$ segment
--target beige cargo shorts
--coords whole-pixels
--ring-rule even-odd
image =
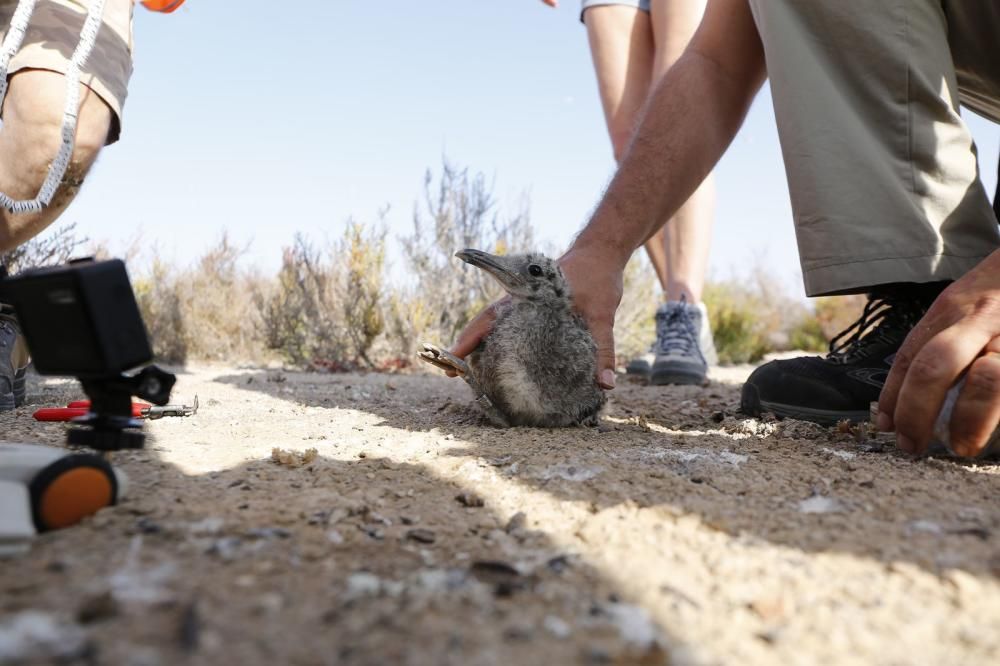
[[[103,15],[103,22],[95,45],[82,72],[81,82],[93,91],[112,109],[114,116],[107,143],[114,143],[120,136],[123,105],[127,95],[127,87],[132,71],[132,24],[133,0],[106,0]],[[14,55],[9,66],[8,76],[27,69],[40,69],[66,74],[92,0],[37,0],[35,8],[19,52]],[[17,0],[0,0],[0,39],[5,37],[17,4]]]

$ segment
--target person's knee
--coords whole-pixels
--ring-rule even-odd
[[[62,118],[46,117],[24,126],[25,134],[21,143],[25,148],[22,155],[25,186],[36,193],[48,175],[49,169],[62,147]],[[70,163],[62,180],[65,186],[78,186],[87,173],[105,144],[110,126],[110,121],[97,114],[81,113],[78,120]]]
[[[62,145],[62,129],[65,86],[64,77],[52,77],[62,82],[59,95],[49,88],[50,78],[34,78],[31,82],[43,84],[32,88],[26,84],[29,77],[18,75],[11,80],[22,85],[12,85],[4,105],[4,131],[0,169],[0,190],[15,200],[32,200],[38,195],[49,174],[49,170]],[[110,108],[92,92],[84,89],[74,137],[74,149],[67,169],[48,207],[38,213],[11,214],[0,210],[0,251],[7,251],[31,238],[49,225],[77,194],[89,170],[107,139],[112,120]]]
[[[8,193],[19,198],[34,198],[48,174],[49,169],[62,145],[62,132],[65,83],[61,87],[61,95],[54,94],[47,84],[30,91],[14,84],[27,82],[14,77],[4,109],[5,130],[11,133],[12,142],[5,158],[12,161],[4,170],[13,182],[4,184],[19,191]],[[63,179],[65,184],[78,186],[106,142],[111,127],[112,113],[106,104],[90,90],[82,87],[82,101],[79,110],[70,167]],[[51,78],[45,78],[43,83],[50,84]],[[61,83],[64,77],[56,77]]]

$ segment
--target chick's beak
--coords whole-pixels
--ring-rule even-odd
[[[511,259],[507,257],[494,255],[474,249],[466,249],[459,252],[454,256],[469,264],[487,272],[500,282],[503,287],[509,291],[513,290],[524,284],[524,280]]]

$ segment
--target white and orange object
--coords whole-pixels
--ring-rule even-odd
[[[0,443],[0,556],[20,554],[27,550],[31,541],[38,533],[70,526],[106,507],[115,504],[125,493],[127,480],[123,472],[114,468],[103,458],[95,454],[71,453],[64,449],[40,445]]]

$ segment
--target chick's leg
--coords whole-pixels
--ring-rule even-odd
[[[505,416],[496,408],[479,385],[470,370],[469,366],[464,360],[457,357],[449,352],[429,343],[423,343],[423,350],[417,354],[422,360],[443,370],[450,370],[456,372],[470,386],[477,397],[476,402],[491,422],[498,427],[509,427],[509,423]]]

